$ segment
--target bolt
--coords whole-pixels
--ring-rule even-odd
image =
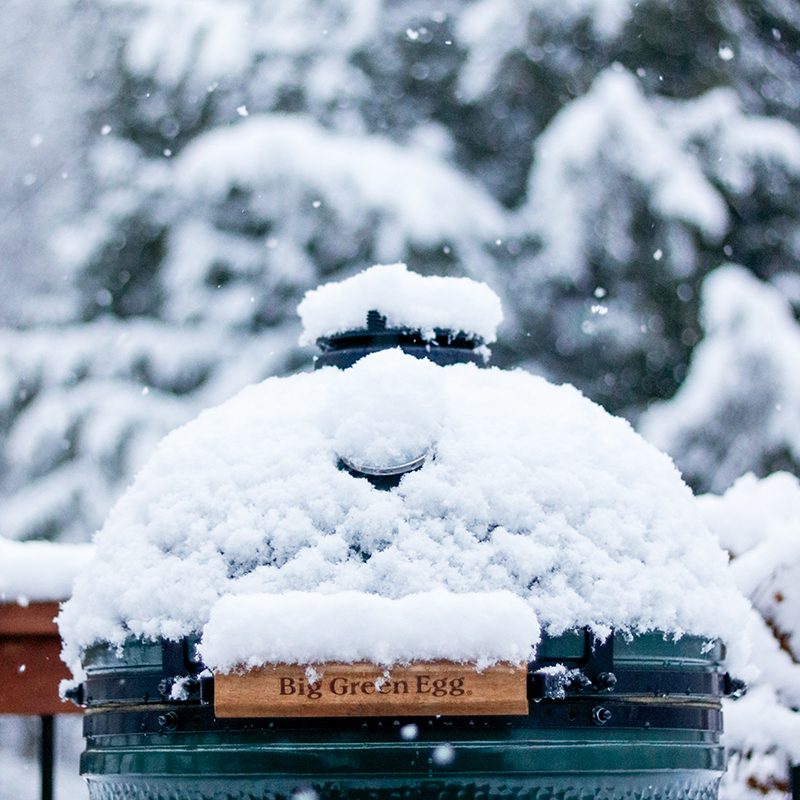
[[[169,731],[173,731],[178,727],[179,719],[177,713],[173,711],[171,711],[158,716],[158,721],[159,725]]]
[[[592,711],[592,718],[596,725],[604,725],[611,719],[612,713],[608,708],[601,706],[596,706]]]
[[[602,672],[597,677],[597,685],[600,690],[609,691],[613,689],[617,682],[617,678],[613,672]]]

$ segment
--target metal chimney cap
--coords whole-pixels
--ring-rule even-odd
[[[333,366],[343,369],[351,366],[366,355],[386,349],[399,348],[404,352],[418,358],[426,358],[442,366],[458,363],[474,363],[482,367],[487,365],[489,352],[480,336],[439,328],[426,331],[409,327],[391,328],[386,327],[386,317],[373,308],[367,313],[364,327],[318,338],[316,342],[322,353],[315,361],[315,368]]]

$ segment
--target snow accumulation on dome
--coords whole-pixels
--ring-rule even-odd
[[[407,270],[406,265],[399,263],[373,267],[341,282],[327,284],[307,293],[297,310],[305,328],[300,343],[311,344],[319,338],[365,327],[367,312],[377,309],[386,319],[387,327],[420,329],[426,339],[434,339],[434,328],[443,329],[480,337],[486,345],[496,340],[496,329],[504,317],[499,298],[487,285],[470,279],[432,276],[425,277]]]
[[[600,638],[611,630],[720,637],[735,648],[746,606],[727,572],[727,557],[700,518],[694,497],[669,459],[639,437],[624,420],[613,417],[569,386],[555,386],[529,373],[457,364],[443,367],[393,349],[372,353],[345,370],[330,367],[255,384],[166,437],[96,536],[97,557],[76,582],[74,593],[59,617],[67,661],[75,663],[84,648],[99,641],[121,644],[130,636],[174,638],[201,633],[199,652],[208,666],[222,671],[260,663],[371,660],[386,664],[436,657],[483,664],[531,659],[542,630],[552,634],[587,626]],[[378,468],[412,461],[425,454],[424,463],[387,490],[342,467],[344,461]],[[312,319],[318,290],[303,306],[310,339],[357,321]],[[455,315],[443,326],[471,327]],[[366,295],[358,314],[372,308],[374,297]],[[393,324],[421,322],[400,316]]]

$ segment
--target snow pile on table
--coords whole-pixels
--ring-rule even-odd
[[[708,524],[732,554],[731,571],[743,593],[749,597],[754,607],[747,620],[747,627],[752,646],[752,662],[759,672],[748,681],[748,692],[744,697],[725,706],[726,745],[733,751],[728,774],[723,780],[722,794],[728,798],[744,796],[740,787],[749,786],[753,791],[751,796],[785,795],[779,786],[789,782],[788,763],[800,763],[800,673],[800,491],[800,480],[787,473],[776,473],[760,481],[752,474],[742,476],[723,496],[707,495],[698,498],[701,511]]]
[[[408,271],[406,265],[399,263],[372,267],[347,280],[327,284],[307,293],[297,309],[305,327],[300,344],[311,344],[318,338],[365,327],[369,310],[377,310],[386,317],[386,327],[420,329],[426,339],[434,339],[434,327],[480,337],[485,344],[496,341],[496,330],[503,318],[500,300],[487,285],[467,278],[423,276]]]
[[[175,638],[198,632],[209,638],[200,646],[210,668],[277,657],[295,662],[381,658],[383,664],[428,655],[459,660],[499,660],[537,645],[536,621],[551,635],[586,625],[602,638],[611,630],[721,637],[736,648],[746,605],[727,571],[727,557],[700,518],[694,498],[669,459],[635,434],[626,421],[611,416],[569,386],[556,387],[531,374],[459,364],[445,367],[392,350],[373,353],[346,370],[327,368],[255,384],[166,437],[97,535],[97,558],[81,576],[59,619],[69,662],[95,641],[122,643],[129,636]],[[497,624],[478,625],[470,642],[442,635],[442,615],[449,606],[475,619],[480,601],[467,596],[479,592]],[[380,469],[421,459],[425,462],[388,491],[342,467],[345,462]],[[419,596],[435,592],[425,621]],[[292,603],[279,595],[310,593]],[[242,639],[249,636],[253,643],[249,655]],[[226,625],[241,613],[242,625]],[[454,617],[453,630],[464,630]]]
[[[0,537],[0,602],[17,602],[25,606],[30,601],[62,600],[70,596],[74,579],[92,558],[94,554],[94,546],[89,544],[64,544],[41,541],[19,542]]]
[[[456,594],[440,590],[409,595],[396,599],[354,591],[325,594],[293,591],[281,594],[226,595],[214,606],[199,649],[204,662],[226,671],[241,665],[248,667],[269,663],[319,663],[329,661],[355,662],[363,660],[389,666],[399,661],[450,659],[460,661],[477,661],[479,669],[496,661],[519,663],[532,658],[531,646],[539,641],[540,631],[534,610],[520,597],[507,591]]]

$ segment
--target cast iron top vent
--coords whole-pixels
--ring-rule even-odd
[[[404,352],[417,358],[426,358],[442,366],[458,363],[474,363],[481,367],[486,365],[484,342],[480,336],[434,327],[432,338],[426,338],[421,330],[410,328],[387,328],[385,316],[375,309],[368,311],[365,328],[345,331],[328,337],[320,337],[316,341],[322,353],[315,362],[315,368],[330,366],[346,369],[365,356],[384,349],[399,348]]]

